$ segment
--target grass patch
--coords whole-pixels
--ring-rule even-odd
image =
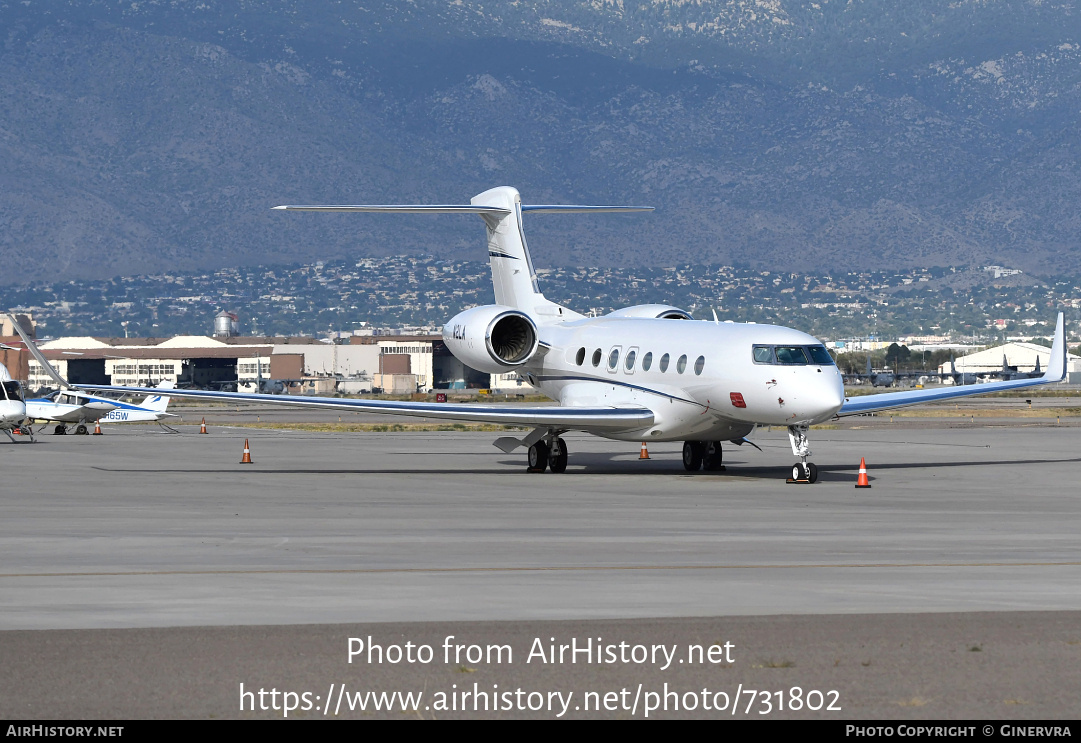
[[[897,702],[898,705],[904,707],[921,707],[928,704],[929,700],[917,696],[906,700],[902,700]]]
[[[1030,418],[1081,417],[1081,407],[1044,407],[1031,409],[1001,408],[980,408],[965,406],[957,407],[947,406],[941,405],[904,408],[879,412],[878,417],[886,415],[904,418],[958,418],[969,417],[992,418]]]

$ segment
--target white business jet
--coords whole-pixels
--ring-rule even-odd
[[[74,388],[45,358],[39,349],[12,318],[14,326],[29,351],[46,372],[60,385],[60,389],[42,398],[26,399],[23,417],[28,420],[55,423],[54,434],[63,435],[67,433],[69,424],[75,424],[75,434],[89,434],[88,425],[98,421],[121,422],[160,422],[175,415],[166,412],[170,398],[161,394],[161,389],[172,389],[174,382],[164,381],[139,404],[126,403],[120,400],[91,395]],[[23,427],[29,434],[34,434],[29,423]]]
[[[183,390],[177,396],[383,413],[522,426],[533,429],[524,437],[502,437],[494,444],[505,452],[526,447],[530,472],[565,472],[569,453],[561,434],[574,430],[622,441],[683,441],[683,465],[689,470],[722,470],[722,442],[742,445],[757,425],[786,426],[795,458],[791,479],[809,483],[817,480],[817,467],[810,461],[809,428],[836,417],[1059,381],[1065,377],[1064,328],[1060,313],[1049,367],[1041,378],[990,383],[972,387],[896,392],[845,399],[841,375],[822,342],[803,332],[781,326],[694,321],[685,310],[665,305],[638,305],[591,319],[547,299],[540,291],[521,225],[523,213],[555,213],[649,211],[648,207],[523,205],[516,189],[500,186],[473,197],[469,205],[279,206],[274,209],[294,211],[478,214],[485,222],[496,304],[464,310],[443,327],[443,338],[449,350],[466,365],[487,373],[514,372],[560,405],[555,407],[380,401]],[[149,392],[146,388],[81,385],[84,389]]]

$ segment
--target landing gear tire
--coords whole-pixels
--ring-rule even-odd
[[[725,467],[723,464],[723,453],[720,441],[713,441],[708,444],[703,463],[704,469],[708,471],[725,471]]]
[[[79,424],[74,431],[78,435],[88,435],[89,432],[85,424]]]
[[[817,481],[818,469],[814,463],[796,463],[792,469],[792,480],[801,482],[805,482],[813,484]]]
[[[60,424],[55,426],[53,433],[55,435],[66,435],[67,431],[67,426]]]
[[[700,469],[702,465],[706,448],[703,442],[695,441],[685,441],[683,449],[683,462],[684,466],[687,471],[696,471]]]
[[[538,441],[529,448],[528,455],[528,472],[544,472],[548,465],[549,459],[549,446],[543,441]]]
[[[568,453],[566,445],[562,439],[557,437],[553,439],[549,454],[549,468],[552,473],[561,473],[565,472],[568,461]]]

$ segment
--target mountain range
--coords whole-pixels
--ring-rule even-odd
[[[575,0],[207,1],[22,0],[0,2],[0,249],[3,283],[81,279],[367,256],[427,254],[458,260],[483,256],[483,226],[475,217],[285,214],[269,210],[281,203],[461,203],[493,185],[516,185],[527,203],[645,204],[657,207],[652,215],[534,216],[526,226],[537,266],[725,264],[798,271],[997,263],[1047,275],[1069,271],[1081,252],[1081,23],[1074,3],[1033,0],[822,0],[810,4],[775,0]]]

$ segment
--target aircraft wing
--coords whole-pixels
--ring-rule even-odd
[[[967,385],[956,385],[948,387],[877,394],[847,398],[839,411],[838,416],[854,415],[900,407],[957,398],[1012,390],[1061,381],[1066,378],[1066,353],[1063,314],[1059,312],[1050,361],[1043,376],[1027,379],[1009,380]]]
[[[262,403],[295,407],[427,417],[443,420],[537,427],[548,427],[589,431],[606,431],[629,430],[651,426],[654,420],[654,413],[646,408],[531,406],[496,404],[464,404],[312,397],[251,393],[236,393],[200,390],[169,390],[170,397],[234,403]],[[140,394],[159,394],[158,388],[128,387],[83,384],[76,387],[89,391]]]

